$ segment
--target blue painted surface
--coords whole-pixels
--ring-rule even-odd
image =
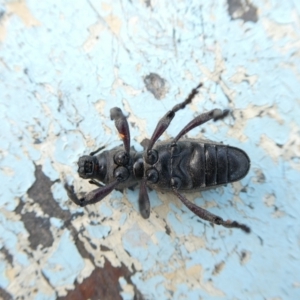
[[[79,253],[76,247],[73,243],[68,232],[64,232],[60,239],[55,252],[50,255],[48,259],[46,264],[42,268],[43,272],[53,286],[66,285],[71,285],[74,281],[80,272],[84,267],[84,262]]]
[[[299,200],[300,160],[300,109],[299,90],[300,4],[295,1],[250,2],[257,8],[258,22],[247,21],[229,16],[226,1],[151,1],[151,7],[142,1],[122,1],[113,3],[102,1],[31,1],[5,2],[0,6],[2,12],[0,29],[0,114],[2,121],[0,131],[0,256],[0,287],[15,297],[35,295],[35,299],[53,299],[72,289],[75,280],[80,282],[92,273],[94,266],[82,258],[69,234],[55,215],[50,218],[50,229],[55,239],[51,247],[31,249],[26,229],[16,208],[23,202],[24,210],[48,218],[26,193],[35,181],[35,165],[42,165],[43,172],[53,181],[61,179],[51,187],[52,194],[59,207],[74,214],[72,225],[80,232],[79,238],[99,266],[103,266],[103,256],[116,266],[122,263],[133,272],[132,263],[136,271],[130,279],[147,299],[300,299],[300,204]],[[163,138],[173,136],[196,114],[216,107],[232,109],[234,116],[220,122],[204,125],[205,133],[200,135],[200,129],[191,130],[190,137],[204,137],[242,148],[250,155],[252,166],[248,176],[238,183],[210,191],[189,195],[189,199],[226,219],[235,219],[250,226],[253,232],[248,236],[237,230],[226,230],[200,221],[172,195],[150,192],[152,211],[149,220],[142,219],[137,210],[138,191],[114,192],[101,203],[84,209],[76,207],[68,201],[62,182],[66,179],[74,183],[77,191],[87,192],[92,187],[77,176],[77,158],[103,145],[111,147],[121,144],[109,115],[110,107],[119,106],[127,113],[131,128],[132,144],[141,151],[139,143],[151,134],[159,118],[169,109],[184,98],[199,81],[204,82],[204,87],[193,103],[178,114]],[[154,71],[165,79],[169,88],[165,98],[158,100],[145,88],[143,77]],[[123,299],[133,299],[133,288],[123,279]],[[106,246],[109,251],[100,251],[100,245]],[[97,248],[89,246],[90,239]],[[12,256],[11,262],[5,252]]]

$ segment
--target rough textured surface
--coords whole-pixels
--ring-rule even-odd
[[[0,299],[115,299],[119,297],[125,299],[300,299],[300,202],[299,198],[300,162],[300,51],[300,1],[172,1],[97,1],[91,0],[67,1],[5,1],[0,4],[0,159]],[[142,219],[137,210],[138,191],[114,192],[100,203],[83,209],[76,207],[68,199],[63,186],[64,179],[74,183],[76,190],[82,193],[94,188],[79,178],[76,171],[77,158],[103,145],[113,147],[120,144],[115,128],[109,118],[110,107],[119,106],[128,114],[133,145],[141,151],[140,141],[151,135],[159,118],[170,108],[183,99],[201,81],[205,85],[193,103],[178,113],[164,138],[172,137],[196,114],[216,107],[232,109],[232,114],[224,121],[210,123],[192,131],[190,137],[204,137],[242,148],[249,154],[252,163],[249,175],[240,182],[215,190],[188,195],[189,199],[218,215],[248,224],[253,229],[251,234],[212,226],[198,219],[172,195],[150,191],[152,209],[149,220]],[[156,76],[154,81],[145,81],[151,74]]]

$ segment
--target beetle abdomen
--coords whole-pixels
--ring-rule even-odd
[[[194,146],[193,154],[191,156],[189,167],[190,174],[193,182],[193,188],[202,188],[225,184],[239,180],[247,174],[250,166],[250,161],[246,153],[240,149],[234,147],[216,144],[204,144],[200,143]]]
[[[246,176],[249,170],[250,166],[250,160],[247,154],[242,150],[234,147],[228,146],[227,154],[228,168],[228,181],[231,182],[237,181],[241,179]]]
[[[249,159],[245,152],[237,148],[229,146],[204,144],[205,157],[206,165],[205,171],[206,177],[205,186],[211,186],[233,182],[239,180],[244,177],[247,173],[249,169],[250,163]]]

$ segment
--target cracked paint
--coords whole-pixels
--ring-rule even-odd
[[[121,1],[113,3],[93,0],[65,1],[15,0],[0,4],[0,147],[0,298],[7,299],[219,299],[300,299],[300,222],[299,184],[300,174],[300,104],[299,91],[300,5],[295,1],[150,1]],[[238,147],[246,151],[252,160],[249,174],[239,182],[213,190],[187,194],[188,199],[225,219],[233,219],[250,225],[252,234],[217,227],[197,218],[171,194],[150,191],[151,213],[149,220],[142,219],[138,211],[138,190],[114,191],[100,203],[83,208],[77,207],[69,201],[63,186],[64,182],[74,183],[76,191],[82,194],[93,189],[89,183],[79,178],[77,171],[77,158],[104,145],[109,149],[122,144],[109,116],[109,109],[119,106],[128,118],[133,146],[139,151],[143,149],[140,143],[151,135],[159,119],[173,106],[183,100],[200,81],[205,85],[191,104],[177,113],[163,139],[175,136],[187,122],[200,113],[214,108],[231,109],[228,119],[215,123],[208,123],[188,133],[191,138],[205,138]],[[150,88],[146,79],[149,74],[158,76]]]

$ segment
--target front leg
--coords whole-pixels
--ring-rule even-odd
[[[127,120],[123,113],[121,109],[117,107],[115,107],[110,110],[110,114],[111,120],[114,120],[115,122],[115,127],[116,127],[123,142],[124,148],[126,153],[129,155],[130,149],[130,132]]]
[[[83,207],[87,205],[96,203],[100,201],[113,191],[116,187],[120,181],[120,180],[116,179],[116,180],[109,184],[103,187],[98,188],[88,193],[82,198],[78,198],[74,191],[74,187],[73,185],[69,186],[66,182],[64,186],[70,199],[71,200],[77,205]]]

